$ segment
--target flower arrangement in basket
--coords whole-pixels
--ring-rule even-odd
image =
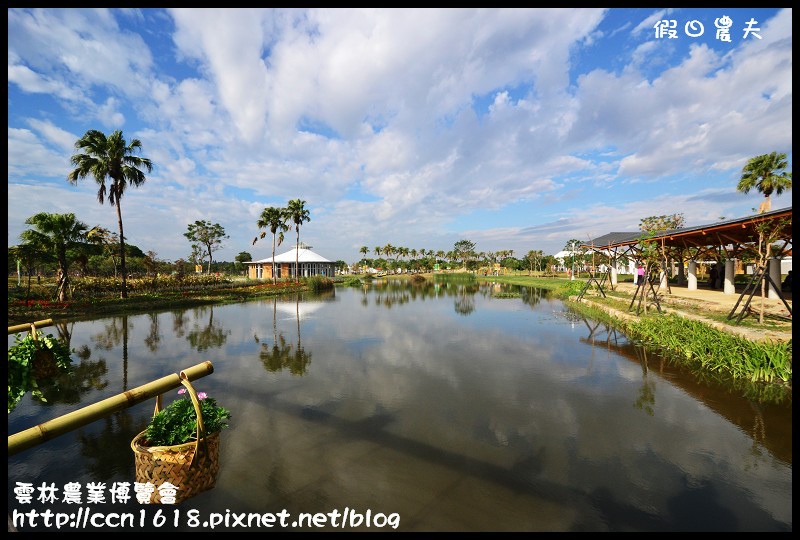
[[[187,378],[182,378],[183,388],[179,390],[180,397],[161,410],[161,395],[157,398],[155,411],[145,430],[139,433],[130,443],[135,456],[136,481],[140,483],[152,483],[155,489],[150,501],[154,503],[179,503],[215,486],[219,465],[220,431],[228,426],[227,421],[232,416],[228,410],[220,406],[204,392],[197,392]],[[167,500],[157,488],[167,482],[176,488],[174,500]]]

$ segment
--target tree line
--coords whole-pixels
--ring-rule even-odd
[[[101,271],[110,264],[115,277],[120,276],[120,297],[126,299],[129,259],[149,274],[174,264],[157,260],[155,252],[142,253],[138,247],[126,245],[121,204],[128,187],[141,187],[154,166],[150,159],[138,155],[143,146],[138,138],[127,141],[119,129],[107,136],[99,130],[89,130],[74,144],[77,151],[69,161],[75,167],[67,174],[67,181],[74,185],[86,178],[92,177],[97,185],[97,200],[101,205],[107,202],[115,209],[118,231],[113,232],[100,226],[90,227],[72,213],[64,214],[37,213],[25,221],[33,227],[19,235],[22,243],[9,248],[9,267],[14,262],[31,276],[37,268],[56,267],[59,300],[63,301],[68,289],[70,263],[75,262],[85,273],[91,268]],[[498,265],[513,270],[543,271],[555,264],[555,257],[532,249],[521,259],[513,258],[513,249],[478,253],[470,240],[458,240],[451,251],[405,248],[388,244],[372,248],[374,258],[366,258],[371,249],[365,245],[359,249],[363,259],[351,265],[337,260],[340,269],[356,270],[379,265],[395,271],[431,271],[439,264],[460,264],[462,268],[473,271],[483,267],[494,268]],[[767,212],[771,207],[771,196],[792,188],[786,153],[773,152],[751,158],[743,168],[737,190],[743,193],[755,189],[764,195],[765,200],[758,212]],[[272,235],[272,280],[276,281],[275,250],[284,240],[284,233],[294,226],[296,237],[295,281],[299,279],[300,226],[310,220],[310,213],[302,199],[290,199],[286,208],[266,207],[257,220],[257,229],[267,229],[257,235],[252,244],[266,236],[268,230]],[[213,252],[221,248],[223,240],[229,238],[221,224],[200,220],[188,224],[185,236],[192,243],[188,263],[208,262],[207,272],[213,272]],[[574,238],[565,243],[565,251],[571,250],[574,265],[578,256],[582,259],[587,255],[584,247],[577,254],[575,247],[582,244]],[[240,252],[233,263],[221,263],[236,268],[253,259],[248,252]],[[645,217],[643,232],[663,223]],[[187,261],[174,262],[175,271],[183,271]]]

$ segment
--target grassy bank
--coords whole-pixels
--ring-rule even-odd
[[[714,377],[719,381],[739,387],[753,398],[774,400],[776,395],[791,399],[792,367],[792,341],[754,341],[716,328],[708,324],[682,316],[678,309],[666,314],[653,309],[636,317],[627,314],[630,298],[620,294],[609,293],[605,298],[593,296],[589,305],[573,300],[584,289],[585,281],[579,280],[569,281],[561,279],[531,278],[523,276],[499,276],[485,279],[488,281],[548,289],[575,310],[591,318],[605,322],[621,330],[633,340],[706,377]],[[719,322],[725,318],[712,310],[692,305],[692,316]],[[747,322],[752,326],[758,322]]]
[[[8,298],[8,326],[46,319],[52,319],[57,322],[73,321],[108,316],[143,313],[156,310],[184,309],[207,305],[217,305],[237,303],[299,291],[303,291],[320,288],[317,280],[285,281],[274,284],[270,281],[238,279],[186,279],[179,283],[167,279],[155,284],[150,280],[146,284],[139,280],[131,280],[127,298],[122,299],[114,286],[98,283],[93,289],[84,282],[77,282],[73,293],[65,302],[54,301],[53,296],[54,285],[47,283],[19,287],[9,281]]]

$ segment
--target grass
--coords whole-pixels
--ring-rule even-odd
[[[95,293],[84,291],[75,294],[65,302],[57,302],[52,296],[55,284],[44,283],[32,286],[29,293],[26,287],[16,287],[16,279],[10,279],[8,293],[8,326],[52,318],[55,322],[82,320],[106,316],[143,313],[158,310],[189,308],[201,306],[237,303],[299,291],[311,290],[309,284],[304,279],[299,282],[285,281],[274,284],[270,281],[235,279],[210,286],[187,284],[181,287],[137,291],[135,286],[131,288],[126,299],[122,299],[117,292]],[[316,289],[322,286],[318,280],[312,283]]]

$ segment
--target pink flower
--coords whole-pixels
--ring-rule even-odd
[[[182,388],[178,390],[178,394],[181,395],[186,393],[187,391],[187,389],[186,388]]]
[[[198,400],[202,400],[206,398],[207,396],[208,395],[204,392],[200,392],[196,395],[198,396]]]

